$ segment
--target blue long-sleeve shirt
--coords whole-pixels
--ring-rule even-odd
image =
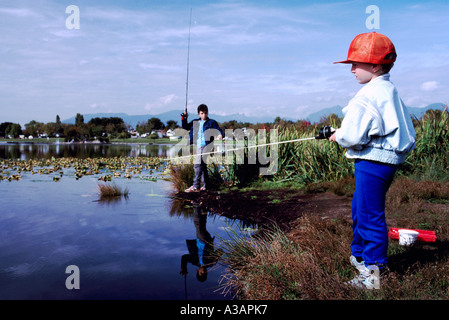
[[[183,129],[190,130],[189,134],[190,140],[190,144],[198,143],[198,137],[201,136],[200,144],[202,140],[205,146],[214,140],[214,137],[220,134],[224,137],[224,133],[215,120],[207,118],[202,125],[202,130],[200,131],[201,126],[200,124],[201,118],[196,118],[192,122],[188,123],[187,120],[183,119],[182,124]],[[200,148],[202,145],[198,145]]]

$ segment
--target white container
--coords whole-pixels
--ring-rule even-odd
[[[399,232],[399,244],[405,246],[410,246],[414,244],[414,243],[417,239],[419,232],[413,230],[405,229],[400,229]]]

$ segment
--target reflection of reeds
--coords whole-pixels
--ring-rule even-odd
[[[124,190],[122,190],[122,188],[118,186],[114,183],[110,184],[104,183],[106,184],[98,184],[98,189],[100,197],[100,200],[104,200],[123,196],[123,197],[127,198],[129,194],[129,190],[126,186]]]

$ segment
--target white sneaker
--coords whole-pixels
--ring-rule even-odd
[[[358,271],[361,271],[365,269],[365,265],[364,261],[358,262],[355,256],[351,255],[350,257],[350,261],[351,265],[355,267]]]
[[[200,190],[196,188],[197,187],[192,186],[190,187],[184,191],[187,193],[194,192],[196,192]]]
[[[374,265],[366,267],[366,265],[359,269],[360,273],[359,275],[355,277],[351,280],[345,283],[359,289],[366,289],[370,290],[375,289],[380,289],[380,271],[378,267]]]

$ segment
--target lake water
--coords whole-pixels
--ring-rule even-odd
[[[144,172],[129,179],[121,177],[112,179],[116,185],[129,190],[129,197],[110,202],[98,201],[98,174],[75,179],[74,168],[65,168],[61,179],[55,183],[53,175],[20,173],[22,178],[17,181],[0,180],[0,299],[184,299],[231,299],[217,291],[219,280],[226,268],[219,263],[208,269],[207,281],[201,282],[196,279],[197,266],[189,264],[187,278],[180,275],[181,257],[189,253],[185,240],[196,239],[195,216],[200,217],[208,232],[214,237],[216,243],[227,238],[231,228],[241,232],[241,222],[230,220],[212,213],[202,212],[200,208],[173,200],[170,196],[173,191],[171,182],[161,179],[161,173],[156,173],[157,181],[150,181],[144,178]],[[166,156],[171,146],[127,145],[12,145],[0,144],[0,158],[24,159],[71,156],[88,157],[129,156]],[[66,270],[70,266],[77,266],[79,273]],[[79,288],[67,289],[76,283],[75,279],[79,279]]]

